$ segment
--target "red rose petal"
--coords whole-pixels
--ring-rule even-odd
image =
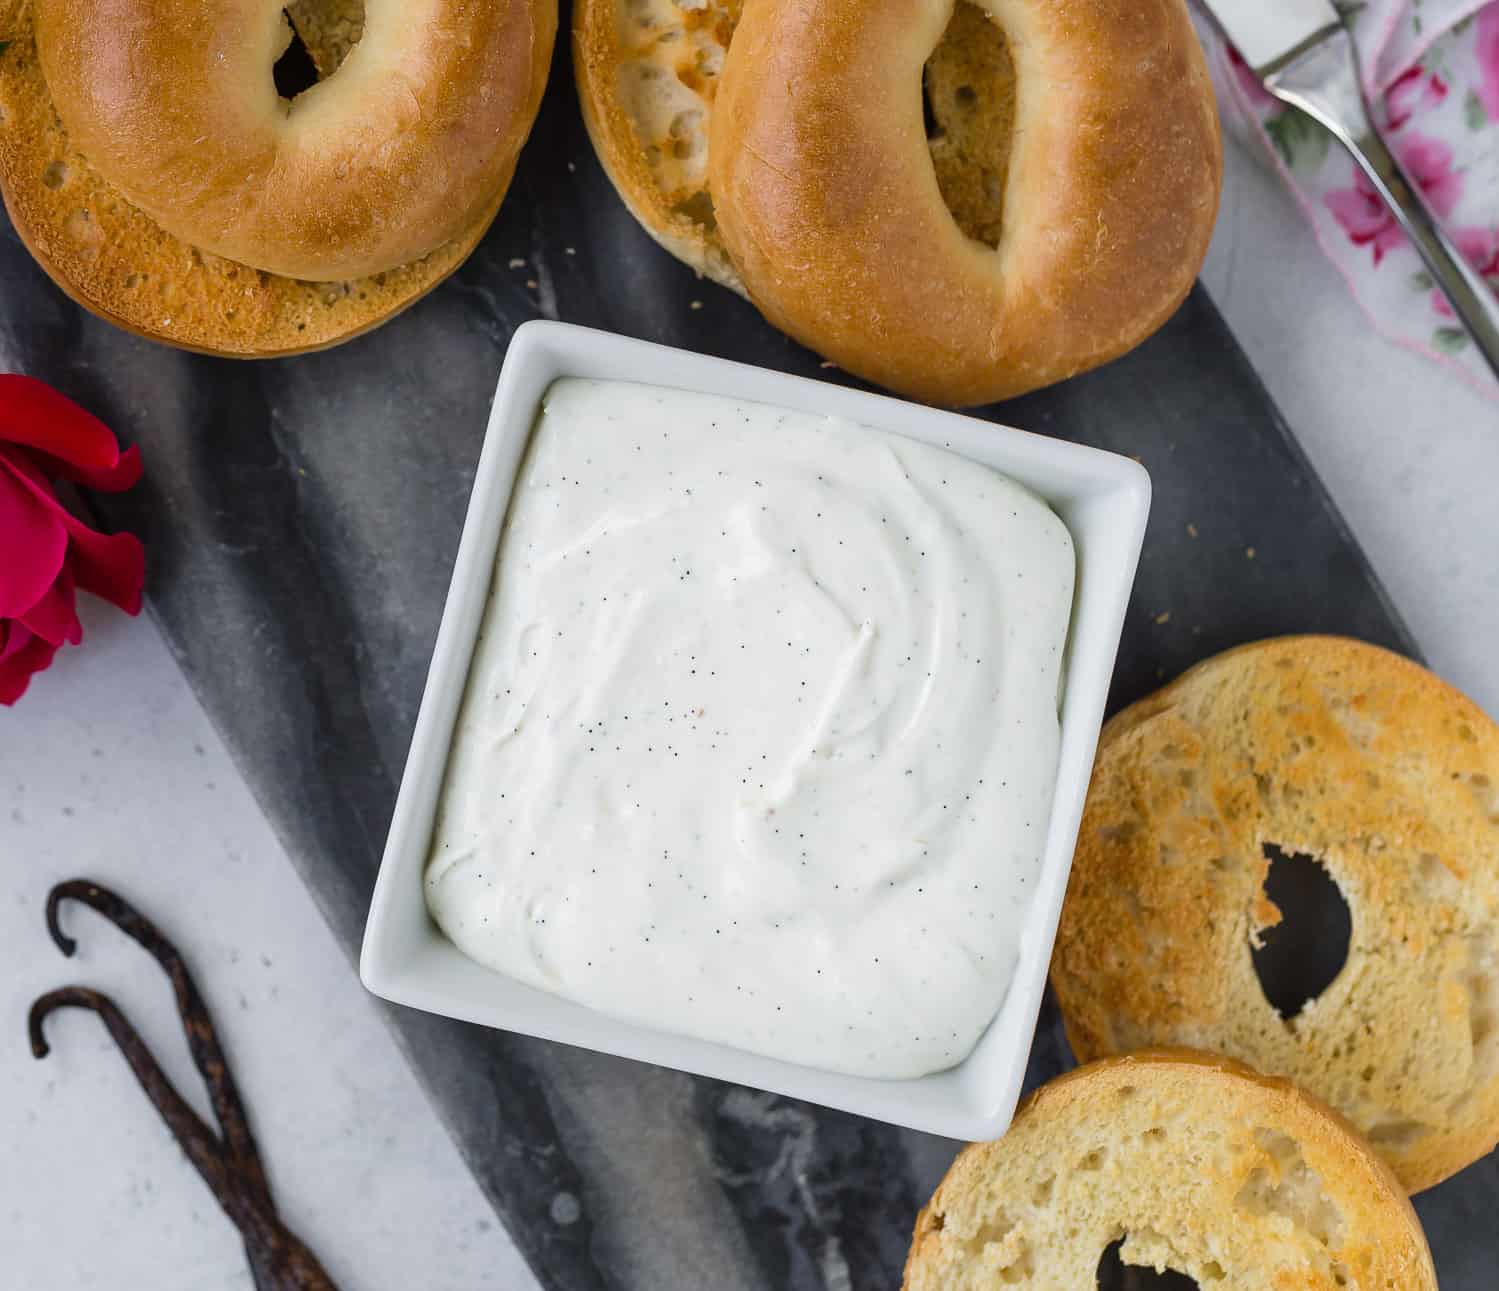
[[[126,533],[107,535],[95,531],[65,509],[28,463],[0,456],[0,468],[9,468],[10,475],[51,511],[65,532],[67,561],[78,588],[102,597],[133,616],[140,611],[144,576],[144,549],[138,539]],[[21,612],[5,613],[1,604],[0,615],[18,619]],[[0,501],[0,518],[5,514]]]
[[[36,604],[56,580],[62,568],[68,545],[68,532],[55,497],[50,497],[15,467],[4,452],[0,450],[0,554],[0,619],[18,619]]]
[[[45,383],[20,374],[0,374],[0,439],[33,447],[75,467],[87,470],[107,470],[117,465],[120,455],[117,438],[103,422]]]
[[[70,516],[70,540],[67,561],[78,587],[108,601],[133,617],[141,611],[145,571],[144,547],[135,536],[127,533],[105,535],[91,529]]]
[[[64,644],[78,644],[82,639],[82,628],[76,613],[73,576],[65,562],[56,581],[33,607],[16,621],[33,634],[56,646]]]
[[[15,623],[5,625],[8,629],[4,646],[0,648],[0,705],[12,705],[24,694],[32,675],[45,669],[52,663],[57,647]]]
[[[133,445],[122,453],[114,466],[105,468],[79,467],[39,450],[16,450],[26,451],[44,474],[52,478],[62,478],[92,490],[111,493],[125,491],[138,482],[142,473],[142,464],[138,446]]]

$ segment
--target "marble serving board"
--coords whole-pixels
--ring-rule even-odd
[[[0,367],[30,372],[62,387],[144,448],[146,480],[129,495],[98,500],[107,521],[140,533],[149,551],[151,605],[188,675],[351,957],[355,957],[448,580],[497,372],[513,329],[532,316],[555,317],[832,381],[847,379],[769,328],[748,305],[679,267],[637,229],[600,173],[578,119],[563,44],[541,117],[500,218],[469,263],[441,289],[377,333],[320,355],[249,365],[188,355],[125,335],[74,307],[35,267],[7,225],[0,236]],[[484,1190],[549,1290],[841,1291],[896,1287],[914,1216],[957,1145],[769,1095],[391,1008],[390,1023]],[[1411,651],[1409,636],[1210,302],[1199,289],[1155,339],[1110,368],[979,415],[1140,457],[1155,479],[1155,506],[1116,674],[1113,704],[1127,703],[1211,652],[1261,636],[1292,631],[1343,632]],[[1447,1291],[1491,1287],[1494,1248],[1479,1217],[1494,1214],[1499,1174],[1490,1160],[1420,1200]],[[1045,1008],[1029,1069],[1032,1085],[1071,1065],[1053,1007]]]

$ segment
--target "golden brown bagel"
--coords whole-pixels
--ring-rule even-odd
[[[118,326],[186,348],[243,357],[291,354],[335,344],[380,324],[432,288],[462,263],[487,228],[503,196],[503,185],[484,210],[449,240],[418,259],[372,276],[329,282],[312,282],[259,271],[200,249],[169,234],[98,173],[72,143],[53,105],[33,37],[33,0],[0,0],[0,185],[13,226],[41,265],[69,295]],[[359,32],[351,28],[349,0],[297,0],[289,8],[317,66],[330,76]],[[538,97],[556,16],[548,3],[540,14],[535,70]]]
[[[1436,1275],[1420,1224],[1392,1175],[1362,1139],[1325,1106],[1287,1082],[1265,1079],[1237,1063],[1184,1052],[1153,1052],[1084,1067],[1043,1086],[1027,1102],[1002,1140],[966,1148],[918,1218],[904,1279],[905,1291],[985,1291],[1002,1285],[1045,1289],[1094,1287],[1104,1250],[1122,1237],[1122,1262],[1187,1274],[1202,1288],[1223,1287],[1239,1291],[1437,1291]]]
[[[711,120],[708,174],[718,231],[751,298],[773,323],[850,371],[914,397],[957,406],[989,402],[1062,379],[1124,353],[1161,325],[1188,292],[1206,251],[1216,212],[1221,173],[1221,139],[1205,62],[1181,0],[979,0],[1003,31],[1014,70],[1015,103],[997,249],[965,235],[944,202],[927,143],[922,100],[922,72],[953,16],[953,0],[754,0],[741,17],[719,80]]]
[[[1327,637],[1287,637],[1248,646],[1214,657],[1112,719],[1102,734],[1051,968],[1072,1048],[1081,1061],[1155,1044],[1180,1044],[1222,1052],[1296,1081],[1339,1109],[1373,1141],[1409,1192],[1431,1186],[1491,1150],[1499,1135],[1499,730],[1472,702],[1411,661],[1360,642]],[[1268,844],[1321,861],[1350,908],[1352,928],[1346,964],[1324,991],[1287,1022],[1267,1001],[1251,960],[1251,945],[1283,917],[1264,891]]]
[[[363,34],[337,72],[288,102],[278,96],[271,71],[291,36],[281,0],[36,0],[36,47],[54,103],[74,145],[100,174],[168,231],[194,247],[269,272],[316,281],[341,281],[386,271],[426,255],[475,223],[504,191],[540,101],[556,12],[543,0],[366,0]]]
[[[708,128],[719,76],[744,0],[706,0],[698,7],[675,0],[577,0],[573,12],[574,67],[583,116],[600,161],[628,209],[657,242],[698,272],[742,295],[745,290],[719,235],[707,180]],[[926,85],[935,125],[930,147],[940,188],[961,229],[991,246],[997,239],[1014,106],[1014,72],[1000,31],[974,4],[959,2],[946,32],[926,67]]]

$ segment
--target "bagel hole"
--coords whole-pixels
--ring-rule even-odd
[[[1100,1260],[1096,1278],[1097,1291],[1198,1291],[1199,1284],[1187,1275],[1170,1268],[1158,1273],[1152,1268],[1123,1262],[1122,1251],[1126,1239],[1121,1237],[1106,1247]]]
[[[990,247],[997,247],[1002,233],[1003,206],[1016,108],[1016,87],[1013,63],[1004,31],[985,10],[967,0],[958,0],[945,33],[925,66],[923,81],[923,100],[928,142],[941,196],[964,234]]]
[[[46,166],[42,174],[42,181],[45,187],[52,189],[58,189],[65,183],[68,177],[68,168],[65,162],[61,160],[54,160]]]
[[[1262,894],[1280,910],[1281,921],[1273,926],[1257,930],[1251,937],[1250,952],[1254,971],[1267,1001],[1286,1022],[1295,1018],[1333,983],[1347,962],[1352,929],[1351,911],[1337,883],[1321,863],[1308,854],[1289,852],[1274,843],[1267,843],[1262,850],[1269,863]]]
[[[273,66],[273,76],[277,93],[284,99],[290,100],[317,84],[320,79],[316,65],[307,46],[298,30],[293,25],[290,40],[285,51]]]

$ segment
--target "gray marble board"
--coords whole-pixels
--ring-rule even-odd
[[[353,961],[418,702],[497,372],[512,330],[529,317],[551,316],[824,379],[847,380],[768,327],[748,305],[681,268],[638,231],[600,173],[578,119],[563,41],[541,117],[499,219],[472,259],[441,289],[377,333],[321,355],[250,365],[187,355],[128,336],[80,311],[49,283],[0,221],[0,365],[55,382],[144,448],[147,478],[131,495],[99,500],[107,521],[139,532],[149,547],[151,605],[177,656]],[[952,1143],[713,1082],[391,1008],[389,1021],[475,1176],[549,1290],[845,1291],[896,1287],[914,1214],[956,1149]],[[1217,649],[1268,634],[1310,630],[1348,633],[1410,651],[1411,639],[1208,298],[1199,288],[1157,337],[1112,367],[980,415],[1141,457],[1155,479],[1155,506],[1113,689],[1117,707]],[[1499,1262],[1499,1168],[1492,1158],[1419,1199],[1446,1291],[1490,1291]],[[1050,1004],[1038,1027],[1030,1084],[1071,1064]]]

